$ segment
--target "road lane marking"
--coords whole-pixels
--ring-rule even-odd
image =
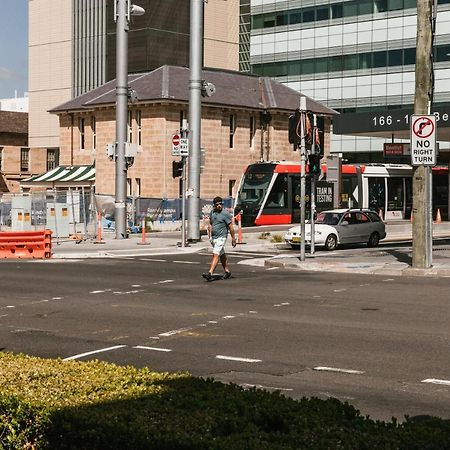
[[[166,337],[172,336],[178,334],[188,331],[192,329],[191,327],[185,327],[187,328],[182,328],[175,330],[167,331],[169,332],[160,333],[159,336]]]
[[[266,271],[270,271],[279,269],[279,267],[269,267],[271,268],[267,268]]]
[[[105,352],[121,348],[126,347],[126,345],[117,345],[119,346],[115,346],[101,349],[83,353],[68,357],[63,359],[63,361],[75,360],[76,359],[86,356],[103,352]]]
[[[248,311],[249,314],[258,314],[258,312],[253,310]]]
[[[334,292],[342,292],[347,290],[344,288],[342,289],[335,289]]]
[[[394,281],[394,279],[386,279],[381,281],[384,281],[382,282]]]
[[[52,300],[60,300],[64,298],[61,297],[52,297]]]
[[[244,383],[240,385],[245,388],[250,388],[254,387],[260,389],[266,389],[282,391],[292,391],[295,389],[291,388],[287,388],[277,387],[266,386],[258,384],[252,384]]]
[[[159,262],[167,262],[167,260],[165,259],[146,258],[140,258],[141,261]]]
[[[141,287],[141,285],[139,284],[135,284],[131,285],[131,287]]]
[[[13,305],[9,305],[5,306],[5,308],[15,308],[15,306]]]
[[[138,349],[149,350],[153,351],[166,352],[170,352],[173,350],[165,348],[160,348],[144,346],[138,345],[139,346],[135,346],[132,348]]]
[[[106,291],[102,290],[93,290],[95,291],[91,291],[90,294],[104,293]]]
[[[245,358],[241,357],[237,357],[221,355],[216,355],[216,359],[226,360],[242,362],[253,363],[261,362],[263,360],[257,359]]]
[[[445,380],[430,378],[431,379],[427,379],[420,381],[423,383],[428,383],[441,385],[445,385],[450,386],[450,380]]]
[[[162,284],[174,282],[174,280],[172,279],[168,279],[166,280],[162,280],[156,283],[153,284]]]
[[[173,263],[188,264],[200,264],[200,262],[192,261],[186,261],[178,260],[174,260]]]
[[[360,375],[366,373],[363,371],[356,370],[350,369],[346,369],[329,367],[321,366],[317,366],[319,367],[314,367],[313,370],[320,371],[325,371],[341,373],[353,374],[357,374]]]
[[[208,321],[208,323],[213,324],[217,324],[218,322],[219,321],[210,320],[212,321]]]
[[[226,315],[228,316],[224,316],[221,318],[227,320],[232,319],[236,317],[233,315]]]

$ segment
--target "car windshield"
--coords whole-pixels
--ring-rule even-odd
[[[323,212],[319,213],[315,222],[316,224],[337,225],[342,215],[342,213],[329,212]]]

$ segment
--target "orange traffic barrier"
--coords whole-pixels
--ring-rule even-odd
[[[438,208],[437,211],[435,223],[441,223],[442,221],[440,210],[440,208]]]
[[[52,255],[51,251],[52,245],[51,237],[52,231],[50,230],[42,230],[40,231],[5,232],[0,232],[0,258],[32,258],[37,259],[50,258]]]

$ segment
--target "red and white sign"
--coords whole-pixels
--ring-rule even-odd
[[[172,138],[172,156],[180,156],[180,137],[178,134],[174,134]]]
[[[433,115],[413,115],[411,118],[411,162],[413,166],[426,165],[432,166],[436,165],[436,117]]]

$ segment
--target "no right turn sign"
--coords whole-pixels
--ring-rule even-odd
[[[433,115],[411,115],[411,164],[414,166],[425,165],[432,166],[436,165],[436,117]]]

